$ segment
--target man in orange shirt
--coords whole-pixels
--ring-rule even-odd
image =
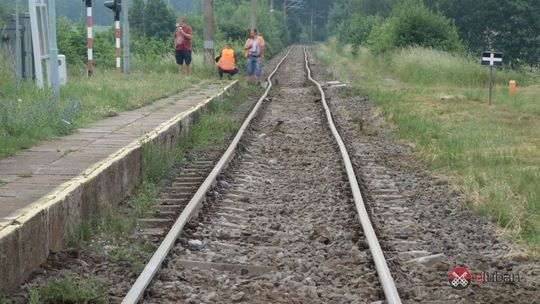
[[[250,30],[250,35],[247,40],[244,47],[245,56],[247,59],[247,71],[248,75],[252,81],[257,81],[258,84],[260,84],[260,77],[262,73],[262,62],[264,58],[265,48],[265,44],[264,40],[262,36],[258,35],[257,29]]]
[[[236,74],[238,70],[236,66],[236,57],[230,43],[226,43],[225,48],[221,51],[220,55],[217,59],[217,63],[220,79],[223,79],[223,75],[224,73],[228,74],[228,78],[232,80],[232,76]]]

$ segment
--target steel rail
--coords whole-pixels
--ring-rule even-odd
[[[319,83],[312,78],[306,48],[304,48],[305,67],[308,75],[308,79],[317,86],[320,93],[322,102],[330,129],[335,138],[338,145],[347,174],[353,195],[354,200],[361,224],[373,258],[376,268],[386,299],[389,304],[400,304],[401,300],[396,288],[395,283],[390,272],[383,253],[367,212],[353,167],[345,145],[333,121],[332,115],[327,103],[324,91]]]
[[[141,299],[145,291],[157,272],[158,272],[164,260],[174,245],[177,239],[184,227],[196,212],[200,209],[207,192],[216,182],[218,176],[223,171],[234,156],[239,142],[251,122],[256,115],[264,100],[273,86],[271,80],[284,61],[289,55],[292,49],[291,47],[286,54],[277,65],[267,79],[268,85],[264,93],[260,98],[247,118],[242,125],[231,143],[212,171],[202,184],[179,216],[161,244],[160,245],[121,303],[124,304],[135,304]]]

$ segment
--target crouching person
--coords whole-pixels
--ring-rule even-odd
[[[233,50],[230,43],[227,43],[218,58],[217,63],[220,79],[223,79],[223,74],[228,74],[228,78],[232,80],[232,76],[236,74],[238,70],[236,66],[236,58]]]

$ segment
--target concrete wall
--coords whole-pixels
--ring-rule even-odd
[[[0,231],[0,294],[6,294],[14,291],[29,278],[31,272],[45,262],[50,252],[57,252],[65,248],[69,240],[70,233],[85,219],[89,219],[98,210],[109,204],[117,203],[133,192],[140,183],[142,178],[141,167],[141,146],[145,144],[153,145],[170,150],[186,135],[190,125],[198,119],[201,112],[213,102],[217,102],[237,86],[236,82],[220,93],[203,101],[196,107],[177,116],[149,133],[142,139],[127,146],[105,160],[88,169],[81,175],[63,184],[58,188],[37,202],[39,207],[32,210],[19,219],[16,225],[12,225]]]

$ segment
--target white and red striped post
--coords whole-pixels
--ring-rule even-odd
[[[119,20],[115,20],[115,34],[116,54],[116,68],[117,72],[120,72],[121,64],[121,51],[120,32],[120,22]]]
[[[92,13],[92,0],[86,0],[87,14],[87,43],[88,47],[87,54],[88,60],[87,58],[87,63],[88,77],[92,76],[93,70],[93,33],[92,28],[93,24]]]

